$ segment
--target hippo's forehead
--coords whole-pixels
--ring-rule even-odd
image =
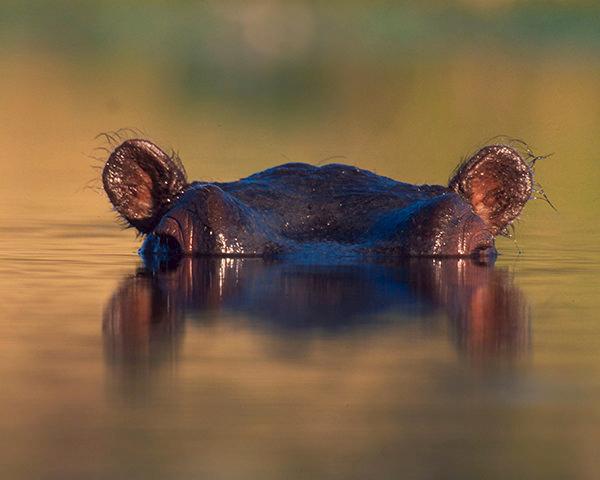
[[[295,241],[308,242],[324,240],[345,243],[359,243],[370,231],[379,218],[389,212],[417,205],[421,202],[442,195],[451,195],[460,203],[464,203],[458,196],[442,186],[414,185],[396,181],[359,168],[336,164],[321,167],[295,163],[278,166],[234,182],[218,183],[194,182],[180,198],[174,208],[199,210],[201,205],[208,204],[203,198],[209,190],[225,203],[237,205],[235,211],[248,212],[242,216],[235,214],[230,219],[222,218],[222,224],[230,226],[236,218],[251,217],[281,236]]]
[[[348,212],[354,212],[358,215],[370,215],[382,211],[404,207],[417,201],[434,197],[449,191],[446,187],[434,185],[413,185],[401,182],[361,169],[345,165],[333,164],[320,167],[299,163],[291,163],[272,168],[234,182],[212,183],[252,208],[278,216],[293,217],[306,214],[312,216],[320,211],[324,214],[334,216]],[[190,185],[190,189],[202,188],[206,182],[196,182]]]
[[[218,184],[224,189],[231,192],[245,189],[268,190],[284,190],[306,195],[347,194],[358,193],[363,195],[385,193],[392,191],[400,194],[421,193],[426,196],[436,195],[447,189],[441,186],[421,185],[413,185],[394,180],[357,167],[339,164],[328,164],[321,167],[302,163],[289,163],[268,169],[235,182],[222,183]]]

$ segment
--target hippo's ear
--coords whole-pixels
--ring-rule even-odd
[[[449,182],[449,187],[471,203],[473,209],[486,223],[494,235],[501,234],[510,223],[518,217],[527,201],[531,198],[533,187],[533,170],[523,159],[515,149],[504,145],[491,145],[483,148],[460,166]]]
[[[103,170],[103,182],[104,188],[116,211],[132,226],[136,228],[142,233],[148,233],[152,231],[173,200],[183,191],[187,184],[185,172],[180,163],[169,156],[158,147],[149,141],[133,139],[124,142],[112,152]]]

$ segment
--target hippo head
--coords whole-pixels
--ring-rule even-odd
[[[447,186],[410,185],[345,165],[328,165],[319,167],[303,164],[285,164],[235,182],[226,183],[188,182],[181,163],[147,140],[127,140],[112,152],[103,170],[103,185],[113,206],[128,224],[147,236],[142,252],[147,253],[198,255],[267,255],[275,252],[316,251],[327,245],[332,252],[354,251],[393,256],[495,256],[494,237],[505,232],[507,227],[518,217],[533,191],[533,171],[516,150],[506,145],[492,145],[483,148],[457,168]]]

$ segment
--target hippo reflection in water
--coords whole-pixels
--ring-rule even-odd
[[[446,316],[451,340],[460,352],[476,363],[497,359],[515,358],[530,350],[529,308],[525,296],[515,284],[508,270],[494,267],[493,262],[482,263],[471,259],[406,259],[398,262],[319,265],[245,258],[186,258],[175,261],[167,269],[164,264],[157,268],[145,267],[124,279],[105,308],[103,321],[106,354],[110,364],[134,368],[176,359],[186,326],[197,326],[222,322],[238,322],[240,326],[271,333],[275,338],[301,340],[307,332],[307,342],[315,334],[324,333],[326,338],[348,335],[357,330],[375,332],[410,325],[433,325]],[[434,338],[441,330],[436,328],[428,330]]]
[[[165,257],[184,255],[248,256],[268,256],[297,252],[315,252],[322,248],[340,255],[347,253],[383,256],[465,256],[488,257],[495,256],[494,237],[503,233],[518,216],[533,193],[533,171],[516,150],[507,145],[491,145],[481,149],[458,168],[447,186],[405,184],[352,166],[334,164],[318,167],[300,163],[291,163],[272,168],[234,182],[188,182],[182,165],[150,141],[134,139],[124,142],[112,152],[103,170],[103,185],[113,206],[126,222],[146,237],[141,254]]]

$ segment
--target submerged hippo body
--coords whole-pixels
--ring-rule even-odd
[[[103,172],[104,187],[116,211],[132,226],[147,237],[140,252],[147,255],[216,255],[263,256],[324,249],[328,255],[346,252],[392,256],[486,256],[495,254],[494,239],[517,217],[532,194],[533,184],[532,170],[512,147],[494,144],[483,148],[459,167],[447,186],[412,185],[396,181],[352,166],[333,164],[320,167],[299,163],[291,163],[272,168],[234,182],[188,182],[182,166],[151,142],[144,140],[128,140],[115,149],[108,159]]]

